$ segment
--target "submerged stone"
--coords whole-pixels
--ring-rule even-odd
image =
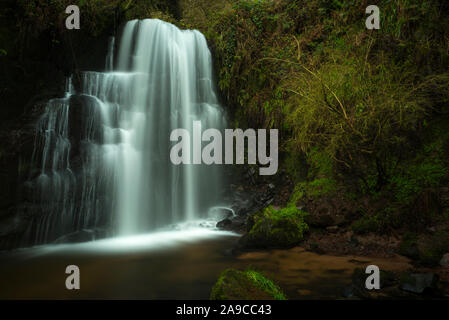
[[[422,274],[412,274],[402,275],[400,282],[400,289],[410,292],[418,294],[422,294],[427,289],[435,289],[438,281],[438,275],[431,273],[424,273]]]
[[[216,227],[221,229],[225,229],[229,228],[232,224],[232,221],[228,218],[218,222],[216,226]]]

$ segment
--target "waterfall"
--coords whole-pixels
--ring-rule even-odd
[[[141,233],[175,223],[202,218],[206,215],[209,208],[220,203],[221,172],[218,166],[194,165],[175,166],[170,161],[170,132],[177,127],[192,130],[192,122],[200,119],[203,130],[210,128],[222,129],[225,125],[225,119],[214,90],[211,55],[204,37],[199,31],[181,30],[171,24],[158,20],[129,21],[123,29],[116,56],[114,56],[114,39],[110,39],[105,72],[82,72],[80,89],[75,93],[69,79],[65,98],[49,100],[45,111],[38,123],[33,161],[35,165],[29,182],[35,189],[35,208],[29,233],[36,243],[50,242],[63,235],[81,230],[108,229],[119,235]]]

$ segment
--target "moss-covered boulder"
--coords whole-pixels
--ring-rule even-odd
[[[304,233],[308,231],[308,227],[303,218],[308,214],[292,206],[277,210],[270,206],[252,215],[248,219],[247,228],[248,232],[241,238],[239,242],[243,247],[258,248],[281,247],[281,248],[294,246],[300,243],[304,238]]]
[[[442,230],[430,235],[424,234],[420,236],[412,233],[406,234],[403,238],[399,248],[399,253],[412,259],[419,265],[431,267],[438,266],[441,259],[449,248],[449,232]]]
[[[424,237],[420,242],[418,246],[419,252],[419,260],[420,264],[426,266],[431,267],[438,266],[440,261],[449,248],[449,231],[439,231],[434,234],[430,236]]]
[[[417,237],[414,233],[408,233],[403,236],[401,243],[399,247],[399,252],[400,254],[415,260],[419,260],[419,253],[417,241]]]
[[[210,297],[211,300],[286,300],[286,296],[276,284],[262,275],[262,274],[253,270],[240,271],[233,269],[226,269],[220,276],[212,289]]]

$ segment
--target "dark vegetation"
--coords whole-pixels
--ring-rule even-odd
[[[438,236],[440,248],[428,248],[422,243],[422,263],[436,262],[443,251],[448,251],[449,149],[449,5],[447,1],[429,0],[425,1],[409,0],[377,1],[381,14],[381,30],[367,30],[365,25],[367,1],[221,1],[221,11],[208,4],[192,0],[184,3],[197,3],[196,9],[184,8],[183,21],[187,26],[200,28],[210,40],[215,54],[219,85],[231,110],[235,127],[252,127],[280,128],[281,166],[295,184],[288,205],[307,209],[313,218],[324,208],[344,215],[341,224],[356,234],[378,233],[383,234],[403,234],[412,232],[424,243],[435,244]]]

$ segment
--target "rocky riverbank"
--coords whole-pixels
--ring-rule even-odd
[[[358,226],[359,216],[344,200],[336,198],[330,200],[327,196],[307,200],[307,205],[291,206],[292,186],[286,174],[280,175],[277,180],[268,180],[258,177],[250,167],[241,167],[241,175],[236,175],[230,187],[234,190],[231,194],[237,197],[232,201],[236,216],[227,218],[217,224],[218,229],[235,231],[243,235],[233,249],[235,256],[250,254],[255,248],[263,255],[274,250],[284,250],[285,254],[296,248],[321,255],[345,258],[353,256],[364,257],[368,259],[394,259],[401,256],[408,261],[408,266],[399,272],[386,269],[383,275],[387,280],[383,283],[386,289],[382,294],[369,292],[360,287],[361,271],[354,271],[352,278],[353,283],[347,288],[343,298],[423,298],[427,297],[446,298],[449,291],[449,266],[448,262],[449,242],[449,227],[447,223],[436,224],[414,233],[405,228],[391,229],[380,232],[365,231],[361,232]]]

